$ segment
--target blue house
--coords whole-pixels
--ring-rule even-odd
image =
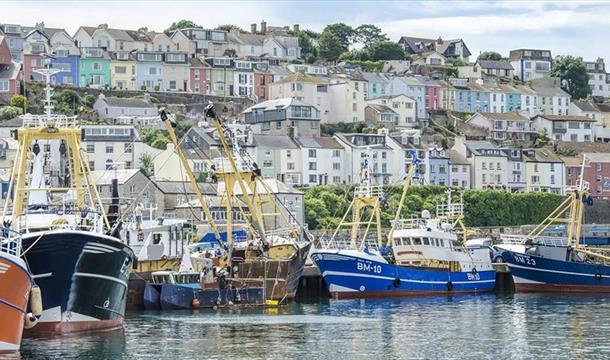
[[[158,91],[162,88],[163,82],[164,60],[163,52],[138,52],[136,55],[136,89],[151,91]]]
[[[389,88],[389,95],[396,95],[403,94],[415,100],[417,104],[417,113],[418,121],[425,121],[427,117],[425,99],[426,94],[425,85],[415,78],[413,77],[395,77],[390,81]]]
[[[64,53],[60,51],[60,55],[65,55],[63,56],[59,56],[55,55],[55,57],[51,59],[51,68],[61,69],[62,71],[52,76],[51,81],[53,84],[66,85],[78,86],[79,75],[79,71],[80,51],[78,54]]]
[[[502,84],[501,87],[505,94],[505,108],[508,112],[522,109],[521,108],[521,94],[518,89],[512,86],[506,84]]]
[[[366,100],[374,99],[388,94],[388,90],[390,81],[382,75],[378,73],[366,72],[361,72],[360,74],[367,82]]]
[[[468,112],[490,112],[490,91],[484,87],[476,83],[470,83],[469,86],[471,93],[471,110]]]

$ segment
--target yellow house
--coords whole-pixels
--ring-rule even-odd
[[[136,62],[129,52],[123,51],[111,52],[109,53],[111,60],[110,66],[111,80],[111,88],[129,90],[136,90]]]

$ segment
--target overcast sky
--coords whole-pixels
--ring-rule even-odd
[[[82,1],[0,1],[0,23],[18,23],[24,25],[32,25],[43,20],[48,27],[64,27],[71,35],[82,25],[94,26],[106,22],[110,27],[133,29],[145,26],[150,29],[160,31],[168,27],[174,20],[189,19],[203,26],[212,28],[221,24],[233,23],[249,31],[251,23],[264,21],[273,26],[300,24],[301,28],[321,31],[326,24],[340,22],[355,26],[364,23],[371,23],[380,27],[395,42],[403,35],[436,38],[440,36],[446,39],[460,37],[464,39],[471,52],[476,56],[480,51],[495,50],[507,57],[509,49],[522,48],[539,48],[550,49],[553,55],[566,54],[581,56],[588,60],[594,60],[600,56],[610,60],[610,47],[607,42],[610,31],[610,2],[582,1],[470,1],[466,2],[396,1],[285,1],[140,1],[120,0]]]

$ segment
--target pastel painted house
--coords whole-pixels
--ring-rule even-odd
[[[164,70],[163,53],[157,52],[139,52],[135,53],[137,63],[136,66],[136,86],[138,90],[159,91],[163,88],[163,78]]]
[[[4,37],[7,43],[10,50],[11,56],[14,61],[18,63],[22,63],[23,57],[24,38],[31,29],[30,27],[26,27],[16,24],[0,24],[0,32]]]
[[[80,65],[80,50],[75,46],[73,38],[63,29],[59,29],[58,31],[54,31],[53,33],[47,32],[50,36],[50,43],[53,57],[51,59],[51,67],[62,70],[62,71],[52,76],[51,79],[52,83],[66,85],[78,86]]]
[[[163,83],[162,89],[166,91],[177,91],[186,92],[190,90],[190,74],[188,56],[186,53],[173,52],[164,54]]]
[[[512,112],[496,113],[476,113],[467,120],[468,124],[484,128],[488,130],[491,138],[496,141],[505,141],[507,140],[525,142],[533,145],[537,132],[534,128],[532,122],[525,111],[520,112],[513,111]]]
[[[190,80],[191,92],[203,94],[210,94],[211,90],[211,66],[196,57],[190,57],[189,62]]]
[[[111,86],[113,89],[124,90],[137,90],[136,85],[136,62],[133,54],[125,51],[121,51],[117,52],[108,52],[111,59],[110,68],[111,66]]]
[[[391,81],[389,87],[389,94],[394,95],[403,94],[413,99],[417,102],[417,115],[418,121],[425,121],[427,117],[425,100],[426,96],[426,86],[414,77],[394,77]]]
[[[367,105],[374,105],[372,104],[382,105],[388,107],[392,112],[396,114],[396,120],[394,125],[398,127],[415,127],[417,124],[417,102],[413,99],[403,94],[382,96],[367,101]],[[370,113],[366,118],[368,122],[370,118]]]
[[[79,87],[88,87],[101,89],[109,87],[111,83],[110,70],[110,66],[111,60],[107,51],[101,48],[81,48],[79,83]]]
[[[23,60],[23,67],[24,79],[28,82],[39,82],[44,80],[41,75],[35,72],[35,70],[45,67],[45,59],[51,54],[51,50],[48,36],[40,29],[35,29],[29,32],[24,39]]]
[[[19,94],[21,90],[20,84],[21,76],[20,65],[12,59],[6,39],[3,35],[0,35],[0,97],[4,97],[8,101],[12,95]]]

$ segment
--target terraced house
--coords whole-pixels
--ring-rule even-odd
[[[103,48],[93,47],[81,48],[81,54],[79,66],[79,87],[88,87],[101,89],[109,87],[111,83],[110,72],[110,64],[111,60],[109,54]]]
[[[111,69],[111,87],[115,89],[124,90],[137,90],[136,83],[136,63],[134,55],[132,53],[124,51],[117,52],[108,52],[111,59],[110,67]]]
[[[203,55],[215,57],[223,56],[225,51],[230,47],[228,39],[228,32],[219,30],[215,30],[194,28],[188,28],[175,31],[170,37],[171,41],[175,44],[175,51],[186,52],[190,56]]]
[[[186,53],[176,52],[163,53],[164,60],[163,79],[163,84],[162,89],[165,91],[177,91],[186,92],[190,90],[190,73],[188,56]]]
[[[218,96],[233,96],[234,94],[234,59],[227,57],[215,57],[211,58],[205,58],[205,61],[210,65],[211,83],[212,85],[211,94]]]
[[[136,85],[137,89],[151,91],[159,91],[163,88],[164,57],[162,52],[136,52],[135,54],[136,62]]]

